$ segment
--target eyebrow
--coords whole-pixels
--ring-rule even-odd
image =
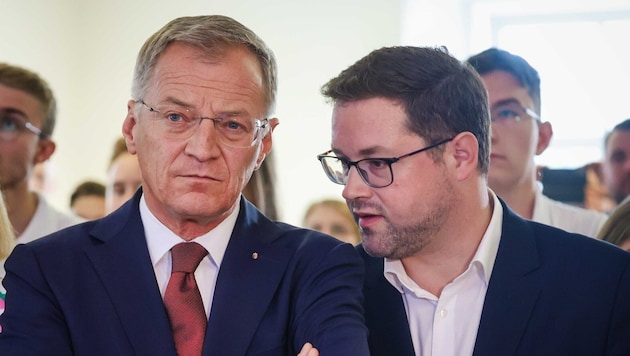
[[[514,104],[520,105],[521,107],[525,108],[525,104],[524,106],[520,101],[515,98],[508,98],[510,99],[505,99],[497,102],[491,107],[494,108],[500,106]]]
[[[23,111],[16,108],[10,107],[6,108],[0,108],[0,113],[9,114],[16,114],[22,117],[28,121],[28,115],[24,112]]]
[[[378,149],[385,148],[381,146],[373,146],[371,147],[370,147],[359,150],[358,155],[362,157],[368,157],[375,154],[380,150]],[[343,154],[343,152],[333,147],[331,150],[337,157],[342,158],[347,158],[347,155]]]
[[[177,98],[169,96],[161,103],[168,103],[173,104],[179,106],[188,110],[198,110],[192,105]],[[235,110],[229,111],[222,111],[217,113],[216,117],[226,116],[229,117],[238,116],[242,116],[247,114],[247,110]]]

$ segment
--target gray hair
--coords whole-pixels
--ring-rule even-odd
[[[146,40],[137,57],[132,87],[132,96],[137,100],[142,99],[148,90],[149,80],[159,57],[172,41],[180,42],[202,50],[211,58],[220,58],[226,49],[235,46],[245,46],[255,55],[261,67],[264,82],[265,102],[267,109],[267,115],[271,115],[275,109],[277,89],[277,67],[274,55],[261,38],[248,28],[230,17],[216,15],[208,16],[181,17],[171,21]]]

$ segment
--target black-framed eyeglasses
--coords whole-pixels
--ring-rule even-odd
[[[213,118],[200,115],[189,108],[178,104],[170,103],[154,106],[149,106],[142,100],[138,100],[150,113],[155,114],[154,118],[161,135],[176,139],[188,139],[193,135],[199,126],[202,120],[206,119],[212,121],[218,134],[218,141],[228,146],[239,148],[245,148],[253,146],[258,140],[266,135],[269,131],[270,126],[267,118],[261,119],[256,119],[237,113],[228,114]]]
[[[45,138],[45,134],[38,128],[28,121],[26,117],[18,111],[10,110],[0,111],[0,139],[7,141],[14,139],[21,132],[25,130],[41,138]]]
[[[420,149],[398,157],[386,158],[368,158],[355,161],[350,161],[336,156],[330,155],[333,151],[331,150],[317,156],[328,178],[334,183],[342,185],[346,185],[350,168],[354,166],[362,179],[367,185],[373,188],[381,188],[389,186],[393,183],[393,174],[392,165],[400,160],[420,153],[439,146],[454,139],[454,137],[444,139]]]
[[[539,115],[531,109],[524,107],[521,103],[516,100],[509,100],[498,104],[491,108],[490,113],[492,122],[506,125],[510,125],[518,122],[527,116],[537,121],[541,121]]]

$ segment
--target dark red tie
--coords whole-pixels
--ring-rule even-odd
[[[206,249],[198,243],[178,243],[171,249],[172,259],[172,273],[165,292],[164,302],[169,318],[177,352],[179,356],[201,355],[207,324],[207,319],[201,296],[195,279],[194,272],[201,261],[208,253]]]

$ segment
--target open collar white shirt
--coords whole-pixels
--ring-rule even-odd
[[[418,286],[407,274],[400,260],[384,259],[384,276],[401,294],[405,307],[414,349],[417,356],[427,356],[472,355],[473,352],[485,296],[500,242],[503,216],[502,206],[494,193],[490,192],[494,207],[489,225],[466,271],[445,286],[439,298]]]
[[[240,210],[240,204],[237,205],[233,212],[216,227],[207,233],[191,240],[203,246],[210,253],[201,262],[195,272],[195,276],[202,298],[207,317],[209,316],[218,275],[222,260],[228,244]],[[171,274],[172,264],[170,249],[175,245],[185,241],[160,222],[149,209],[143,195],[140,200],[140,213],[145,232],[145,236],[150,256],[152,262],[160,292],[163,298]]]

